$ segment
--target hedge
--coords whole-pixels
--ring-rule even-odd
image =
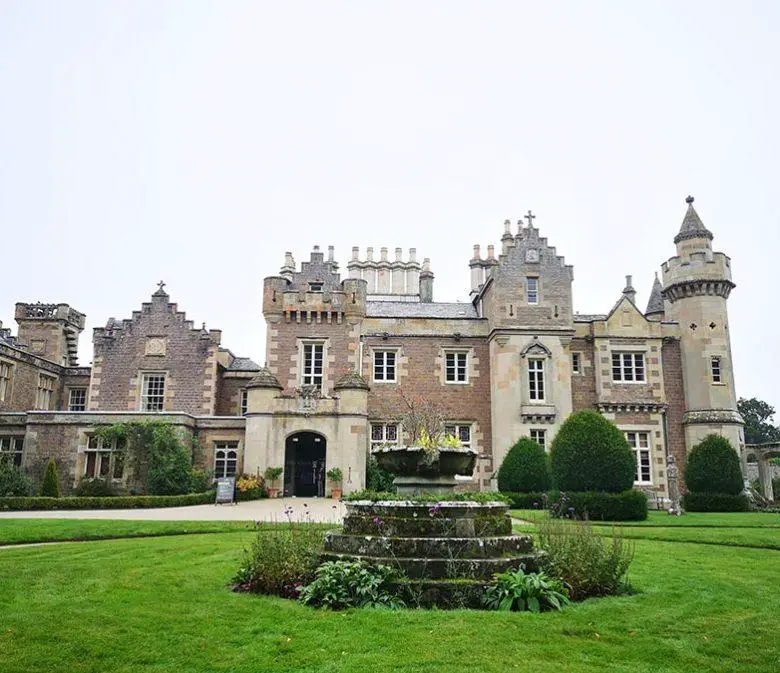
[[[235,501],[240,502],[249,501],[267,498],[268,497],[266,489],[261,487],[256,488],[252,488],[242,491],[236,489],[235,494]]]
[[[509,499],[511,509],[546,509],[547,494],[542,492],[530,493],[506,492],[500,494]]]
[[[550,465],[555,488],[568,492],[605,492],[620,493],[632,488],[636,475],[636,461],[632,450],[622,432],[611,422],[596,411],[586,409],[570,415],[563,423],[551,444]]]
[[[168,496],[130,496],[108,497],[62,497],[58,498],[48,497],[0,497],[0,510],[54,510],[61,509],[66,510],[89,509],[120,509],[173,507],[213,503],[215,499],[215,490],[202,493]]]
[[[564,505],[564,511],[560,512],[561,516],[567,517],[586,518],[590,520],[613,521],[637,521],[646,520],[648,516],[647,497],[641,490],[627,490],[620,493],[594,492],[566,492],[565,497],[569,500]],[[555,514],[555,508],[560,509],[563,494],[559,492],[549,492],[550,510]]]
[[[687,492],[683,497],[683,506],[686,511],[695,512],[743,512],[749,510],[749,502],[747,496],[743,494],[734,495],[728,494],[716,493]]]
[[[537,442],[527,437],[522,437],[512,446],[503,460],[498,472],[498,486],[500,491],[533,493],[549,490],[552,486],[547,456],[542,446]]]

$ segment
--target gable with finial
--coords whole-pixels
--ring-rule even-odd
[[[552,357],[552,351],[540,341],[538,336],[534,336],[533,340],[530,342],[522,349],[520,354],[522,358],[531,357]]]

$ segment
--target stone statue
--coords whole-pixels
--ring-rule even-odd
[[[676,465],[676,461],[673,455],[667,456],[667,480],[670,503],[668,511],[670,515],[680,516],[682,513],[680,503],[680,497],[678,481],[678,469]]]

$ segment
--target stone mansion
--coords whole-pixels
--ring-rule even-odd
[[[476,244],[469,263],[471,284],[468,302],[435,303],[429,259],[418,261],[415,250],[353,249],[342,280],[332,246],[325,255],[317,247],[299,268],[288,251],[279,273],[264,280],[263,311],[268,326],[264,367],[223,347],[220,330],[198,328],[170,300],[163,283],[139,310],[94,330],[92,367],[76,365],[77,342],[86,316],[66,304],[17,303],[17,336],[0,324],[0,452],[35,476],[51,456],[57,459],[67,489],[85,475],[115,480],[120,487],[127,478],[120,451],[92,435],[96,426],[137,419],[164,419],[193,440],[195,460],[218,476],[283,467],[285,492],[308,497],[322,491],[325,469],[342,468],[346,493],[365,486],[366,455],[373,444],[402,441],[403,394],[435,400],[446,415],[447,430],[480,452],[472,488],[487,489],[508,448],[523,435],[547,447],[570,412],[592,407],[617,424],[637,454],[636,486],[659,498],[666,493],[666,456],[672,454],[683,467],[688,450],[707,434],[722,433],[744,455],[742,420],[737,412],[726,302],[732,289],[730,258],[712,249],[713,234],[702,223],[689,196],[682,225],[674,239],[676,254],[662,264],[645,311],[636,305],[631,276],[612,309],[601,315],[575,314],[572,304],[573,270],[540,233],[530,212],[514,229],[507,220],[498,250],[489,244],[484,258]]]

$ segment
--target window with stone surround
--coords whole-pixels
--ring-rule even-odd
[[[577,352],[571,353],[572,373],[575,374],[581,374],[581,354]]]
[[[20,467],[22,463],[22,456],[24,436],[0,436],[0,460],[6,461],[15,466]]]
[[[644,353],[640,352],[612,352],[612,379],[614,382],[645,383],[645,368]]]
[[[526,280],[526,299],[528,304],[534,305],[538,304],[539,298],[539,280],[535,277],[528,277]]]
[[[468,383],[468,353],[459,351],[445,351],[445,382],[450,383]]]
[[[543,402],[545,399],[545,388],[544,365],[545,361],[541,359],[528,359],[529,399],[534,402]]]
[[[12,365],[4,361],[0,361],[0,402],[3,402],[10,397],[10,388]]]
[[[530,438],[535,441],[544,449],[546,449],[546,429],[530,429]]]
[[[630,431],[625,433],[627,441],[635,452],[637,467],[635,478],[635,484],[640,485],[652,484],[651,453],[648,432],[640,432]]]
[[[87,392],[87,388],[71,388],[69,391],[68,410],[74,412],[81,412],[86,411]]]
[[[56,377],[40,373],[39,377],[35,408],[39,410],[49,410],[51,405],[54,388],[56,381]]]
[[[312,292],[322,292],[323,290],[323,283],[321,282],[310,282],[309,285],[309,291]]]
[[[463,446],[467,448],[471,448],[472,437],[471,428],[471,424],[451,423],[446,423],[444,429],[445,435],[450,435],[459,439]]]
[[[303,343],[302,362],[301,381],[302,385],[311,385],[321,387],[323,382],[324,352],[324,343],[321,342],[317,343]]]
[[[398,423],[377,423],[371,422],[371,428],[370,441],[372,450],[386,444],[398,444],[400,435]]]
[[[122,478],[124,467],[124,445],[115,439],[108,440],[89,434],[85,457],[85,463],[84,476],[90,478],[113,479],[118,480]]]
[[[240,389],[240,416],[246,416],[248,411],[248,389]]]
[[[143,374],[142,381],[140,410],[146,412],[158,412],[164,410],[164,406],[166,375],[164,372],[149,372]]]
[[[712,383],[722,383],[722,379],[721,358],[717,356],[711,358],[711,367]]]
[[[373,379],[377,382],[396,382],[396,350],[374,350]]]
[[[214,477],[219,478],[236,476],[237,471],[238,451],[238,442],[215,442],[214,447]]]

